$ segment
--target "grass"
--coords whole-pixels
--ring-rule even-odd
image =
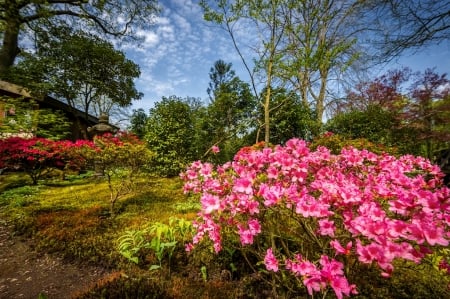
[[[245,273],[233,273],[233,279],[219,278],[232,263],[241,269],[245,268],[245,262],[240,254],[235,254],[233,260],[224,253],[218,257],[212,253],[210,247],[204,246],[203,250],[188,256],[184,249],[183,242],[178,242],[170,266],[157,271],[149,271],[150,265],[157,263],[155,254],[148,250],[137,250],[139,264],[131,263],[118,252],[118,239],[128,231],[149,229],[155,222],[168,223],[170,217],[182,218],[190,220],[194,219],[200,206],[198,199],[188,197],[182,193],[182,181],[178,178],[161,178],[148,175],[141,176],[137,179],[135,192],[126,195],[119,199],[116,206],[117,212],[115,217],[109,216],[109,191],[106,182],[89,174],[67,176],[65,181],[53,180],[45,181],[36,186],[28,186],[29,180],[25,175],[18,173],[0,175],[0,218],[6,219],[14,225],[17,234],[33,237],[36,249],[45,252],[56,252],[71,260],[105,266],[125,275],[117,275],[97,283],[94,287],[79,294],[77,298],[103,298],[99,294],[108,294],[106,298],[145,298],[138,294],[154,294],[148,298],[251,298],[266,297],[270,295],[270,286],[256,276]],[[442,298],[448,295],[443,280],[429,267],[406,268],[403,271],[400,267],[391,280],[383,280],[376,271],[364,270],[357,283],[363,287],[358,298],[407,298],[412,294],[419,298]],[[304,293],[295,297],[304,298]],[[330,294],[327,298],[333,298]]]

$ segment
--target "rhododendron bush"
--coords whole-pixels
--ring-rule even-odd
[[[233,161],[216,167],[209,163],[195,162],[181,175],[185,182],[185,192],[199,193],[202,207],[195,225],[197,231],[192,243],[186,246],[189,251],[205,238],[210,239],[216,252],[221,252],[226,238],[238,238],[243,248],[250,248],[265,265],[266,270],[280,276],[288,272],[301,281],[311,295],[315,292],[324,292],[331,287],[338,298],[357,293],[356,287],[347,279],[354,263],[378,265],[381,275],[387,277],[394,271],[394,260],[402,259],[420,263],[424,257],[435,249],[449,244],[450,204],[450,189],[442,185],[442,175],[439,168],[422,157],[404,156],[398,158],[385,154],[378,155],[366,150],[358,150],[350,147],[342,150],[339,155],[333,155],[326,147],[318,147],[316,151],[310,151],[306,142],[298,139],[291,139],[283,146],[259,148],[245,148],[237,153]]]

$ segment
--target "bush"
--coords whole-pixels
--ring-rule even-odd
[[[332,289],[338,298],[357,293],[356,285],[348,281],[349,277],[356,277],[357,265],[376,265],[381,271],[381,276],[388,277],[392,275],[396,260],[406,260],[418,264],[436,248],[448,246],[450,219],[450,189],[442,185],[442,172],[422,157],[404,156],[398,158],[385,154],[378,155],[368,151],[347,147],[336,156],[327,149],[319,146],[315,152],[311,152],[304,141],[292,138],[285,146],[266,147],[262,149],[246,148],[238,153],[232,162],[216,167],[208,163],[194,162],[182,176],[185,180],[185,191],[200,194],[202,207],[199,220],[194,225],[198,231],[188,249],[192,248],[205,238],[210,239],[216,252],[221,252],[225,240],[238,238],[243,252],[250,267],[266,275],[271,282],[274,291],[291,292],[293,282],[300,282],[310,295]],[[289,279],[289,274],[297,280]]]

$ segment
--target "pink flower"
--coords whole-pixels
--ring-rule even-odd
[[[337,254],[342,254],[346,255],[350,253],[351,251],[352,245],[352,241],[349,241],[347,244],[345,248],[340,244],[338,240],[332,240],[330,243],[330,244],[335,250]]]
[[[199,193],[202,206],[198,221],[193,225],[197,231],[191,246],[195,246],[205,237],[212,241],[216,252],[221,251],[222,231],[228,231],[224,236],[238,234],[242,245],[253,244],[257,234],[261,239],[261,244],[268,242],[270,233],[263,231],[273,225],[280,225],[280,232],[277,236],[287,247],[281,260],[276,259],[271,248],[265,254],[264,262],[268,270],[277,272],[279,263],[284,263],[288,271],[302,280],[309,293],[322,292],[328,287],[332,288],[339,299],[356,293],[355,286],[349,283],[343,273],[343,265],[325,255],[318,261],[308,261],[301,256],[314,256],[307,248],[295,244],[307,241],[297,236],[309,237],[299,231],[305,229],[301,224],[306,224],[308,229],[316,230],[318,238],[333,238],[329,244],[337,255],[355,254],[360,263],[375,264],[382,270],[382,276],[389,276],[394,269],[392,262],[396,259],[405,259],[419,263],[427,253],[421,249],[436,246],[448,246],[450,238],[450,189],[442,185],[442,173],[426,159],[409,156],[398,158],[385,154],[380,155],[348,147],[336,156],[323,146],[311,153],[307,142],[297,139],[292,139],[283,146],[248,147],[239,151],[232,161],[217,167],[207,163],[194,162],[181,177],[185,182],[185,192]],[[301,251],[292,257],[289,252]]]
[[[187,243],[185,246],[185,251],[188,252],[192,251],[192,250],[194,247],[192,243]]]
[[[323,220],[319,220],[319,231],[320,235],[334,237],[334,233],[336,228],[334,224],[334,221],[331,221],[327,219],[321,219]]]
[[[217,196],[206,193],[206,194],[203,195],[201,199],[202,208],[205,214],[210,214],[214,211],[219,210],[220,206],[220,198]]]
[[[248,194],[250,195],[253,194],[252,181],[246,178],[239,178],[237,179],[236,180],[233,189],[234,192]]]
[[[255,236],[261,232],[261,227],[258,220],[256,219],[252,219],[248,221],[248,229],[246,229],[240,224],[238,224],[238,232],[240,236],[240,240],[243,245],[253,244],[254,235]]]
[[[267,270],[277,272],[279,268],[278,267],[278,261],[274,255],[272,251],[272,248],[268,248],[270,249],[267,249],[266,254],[264,259],[264,263],[266,267]]]
[[[252,219],[248,221],[248,225],[250,232],[254,234],[255,235],[260,233],[261,231],[261,227],[259,221],[256,219]]]
[[[216,154],[217,153],[221,152],[220,151],[219,147],[215,145],[211,147],[211,151]]]

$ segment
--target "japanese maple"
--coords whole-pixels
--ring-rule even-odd
[[[52,168],[65,169],[67,168],[78,169],[82,168],[87,161],[81,154],[81,148],[86,147],[93,147],[92,143],[88,141],[78,141],[74,143],[70,141],[55,141],[48,139],[35,137],[29,139],[18,137],[13,137],[0,140],[0,168],[6,168],[23,170],[29,175],[32,180],[33,184],[36,184],[42,174]]]

